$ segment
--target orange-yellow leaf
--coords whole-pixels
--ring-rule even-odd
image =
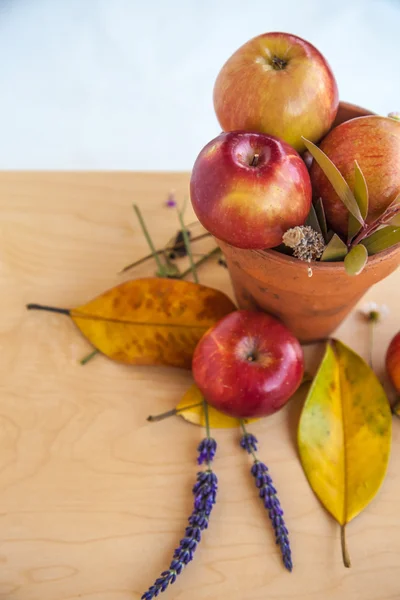
[[[205,421],[204,410],[202,405],[203,397],[196,384],[193,384],[184,395],[182,399],[176,407],[176,409],[185,420],[199,426],[205,426]],[[240,426],[240,422],[238,419],[230,417],[216,410],[216,409],[209,405],[208,414],[209,412],[209,423],[211,428],[235,428]],[[258,419],[246,419],[246,423],[255,421]],[[190,407],[186,409],[185,407]]]
[[[151,365],[160,364],[186,368],[190,368],[193,351],[205,331],[221,318],[236,309],[233,303],[223,292],[201,285],[181,280],[155,278],[145,278],[126,282],[106,292],[84,305],[70,310],[70,316],[86,338],[100,351],[112,359],[130,364]]]

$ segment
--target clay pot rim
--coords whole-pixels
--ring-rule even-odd
[[[254,250],[252,251],[264,258],[272,256],[276,262],[280,262],[284,265],[289,265],[293,266],[298,265],[304,266],[309,266],[316,270],[323,272],[334,271],[340,271],[345,272],[344,261],[329,262],[313,261],[309,262],[302,261],[297,258],[287,255],[272,249],[265,250]],[[400,252],[400,243],[394,246],[369,257],[365,268],[367,269],[379,263],[386,258]]]
[[[238,251],[243,252],[255,253],[262,258],[272,257],[275,262],[281,262],[284,267],[284,265],[297,266],[309,266],[316,270],[323,272],[333,271],[335,270],[345,272],[344,261],[329,262],[313,261],[308,262],[300,260],[296,258],[273,249],[267,249],[263,250],[257,249],[243,249],[218,239],[214,235],[214,238],[217,244],[220,242]],[[369,257],[365,269],[378,264],[388,257],[391,257],[398,253],[400,254],[400,242],[398,244]]]

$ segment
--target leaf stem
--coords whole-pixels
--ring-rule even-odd
[[[351,567],[351,563],[349,554],[346,541],[345,529],[345,525],[341,525],[341,541],[342,555],[343,563],[346,568],[350,568]]]
[[[27,310],[40,310],[62,314],[69,316],[70,314],[70,310],[68,309],[59,308],[50,306],[31,303],[26,305]]]
[[[373,353],[374,333],[374,328],[375,324],[374,321],[370,321],[369,324],[369,365],[373,370]]]
[[[202,402],[194,404],[179,408],[175,408],[173,409],[157,415],[149,415],[146,420],[150,422],[156,422],[176,415],[183,411],[188,410],[192,408],[199,407],[203,405],[203,400]]]
[[[156,249],[154,245],[143,218],[140,210],[138,206],[134,203],[133,207],[144,235],[151,251],[152,256],[156,262],[160,275],[164,277],[166,276],[166,271],[165,267],[160,259],[159,254]]]
[[[217,247],[212,250],[206,254],[200,259],[196,262],[195,261],[194,265],[196,269],[215,255],[217,255],[220,251],[220,249],[221,248]],[[179,276],[180,279],[182,279],[192,272],[193,272],[192,266],[189,267],[189,268],[182,272]]]
[[[246,435],[248,434],[247,429],[245,425],[245,423],[243,419],[240,419],[240,425],[244,435]],[[255,462],[258,462],[259,458],[258,460],[257,456],[252,448],[250,448],[250,451],[253,458]]]
[[[360,231],[354,239],[350,242],[349,248],[350,248],[356,245],[361,241],[376,231],[380,227],[389,223],[392,218],[397,215],[400,211],[400,204],[395,203],[395,200],[394,203],[390,204],[382,215],[381,215],[374,221],[368,225],[363,226]]]
[[[182,232],[182,235],[186,251],[189,259],[190,265],[190,269],[193,275],[193,279],[195,283],[199,283],[198,277],[195,264],[193,258],[191,250],[190,241],[186,228],[185,228],[183,215],[186,203],[185,199],[185,205],[182,211],[177,210]]]
[[[93,358],[99,353],[99,351],[98,349],[94,349],[93,351],[88,354],[79,361],[80,365],[84,366],[85,365]]]

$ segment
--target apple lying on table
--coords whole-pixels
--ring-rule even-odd
[[[321,150],[326,154],[339,170],[354,192],[354,162],[357,161],[365,178],[369,194],[369,201],[368,212],[366,220],[367,224],[374,222],[400,193],[400,121],[392,118],[373,115],[355,118],[345,122],[330,131],[320,145]],[[315,198],[321,197],[328,223],[336,233],[347,235],[349,213],[316,161],[311,164],[310,173]]]
[[[394,337],[391,341],[386,354],[386,369],[392,383],[396,390],[399,395],[400,393],[400,330]]]
[[[217,78],[214,89],[214,105],[217,117],[223,130],[252,130],[274,135],[286,141],[301,153],[305,149],[302,136],[314,142],[319,140],[330,130],[336,115],[339,101],[336,81],[326,60],[314,46],[299,37],[286,33],[273,32],[257,36],[246,43],[231,56],[222,68]]]
[[[190,186],[191,199],[195,213],[204,227],[217,238],[239,248],[258,249],[271,248],[279,245],[282,241],[282,236],[288,229],[303,224],[310,210],[312,193],[310,179],[305,163],[293,148],[277,138],[259,133],[235,131],[221,134],[206,145],[199,154],[192,171]]]
[[[216,324],[202,337],[195,350],[193,358],[192,371],[196,383],[208,403],[220,411],[236,418],[247,418],[267,416],[279,410],[290,398],[301,384],[304,367],[303,353],[299,342],[285,326],[273,317],[265,313],[240,310],[227,315]]]

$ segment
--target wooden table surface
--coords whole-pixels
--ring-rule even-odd
[[[204,432],[177,417],[161,423],[148,424],[145,416],[172,408],[192,382],[190,373],[170,368],[122,366],[99,355],[84,367],[77,363],[91,348],[67,317],[24,310],[26,302],[37,302],[72,308],[126,279],[155,273],[152,262],[123,276],[116,274],[127,263],[147,253],[147,247],[131,209],[132,201],[139,204],[158,246],[166,243],[177,226],[175,211],[164,206],[166,196],[172,187],[182,202],[188,187],[188,174],[82,173],[5,173],[0,175],[0,303],[1,358],[0,363],[0,599],[12,600],[137,600],[168,563],[185,527],[192,502],[191,489],[196,473],[196,447]],[[321,506],[309,487],[296,454],[295,434],[302,397],[297,397],[283,411],[250,427],[261,441],[261,457],[267,462],[279,491],[291,537],[295,569],[291,575],[283,569],[265,512],[256,496],[247,456],[238,446],[238,430],[215,431],[219,446],[214,468],[221,484],[211,522],[194,560],[163,597],[167,599],[295,600],[387,600],[400,598],[400,421],[394,421],[393,449],[387,478],[377,498],[348,528],[348,540],[353,566],[349,571],[342,566],[338,527]],[[384,353],[393,334],[400,328],[399,297],[400,271],[371,290],[366,298],[390,306],[390,316],[377,327],[374,359],[378,374],[382,377]],[[365,356],[369,331],[355,310],[336,335]],[[200,269],[200,281],[231,293],[227,271],[214,263]],[[322,347],[307,347],[308,368],[314,368]]]

